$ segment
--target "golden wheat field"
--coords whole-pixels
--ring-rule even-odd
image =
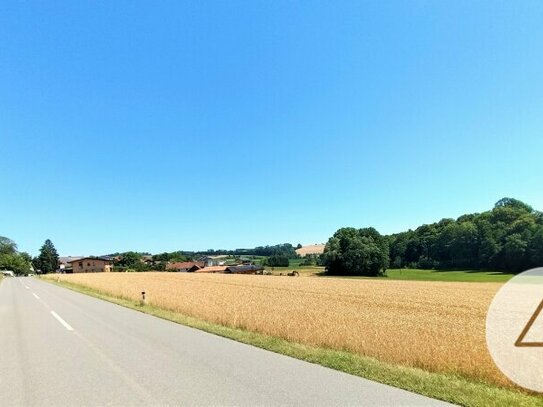
[[[492,362],[485,345],[485,320],[487,308],[500,285],[496,283],[454,283],[410,281],[356,280],[281,277],[277,276],[231,275],[187,273],[100,273],[53,276],[69,282],[84,285],[109,294],[127,299],[139,300],[142,291],[146,291],[148,302],[153,305],[212,322],[245,329],[308,344],[344,350],[390,362],[441,372],[453,372],[502,384],[508,383]]]

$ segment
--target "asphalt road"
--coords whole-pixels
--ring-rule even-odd
[[[215,336],[93,298],[31,278],[6,278],[0,284],[0,406],[79,406],[222,405],[341,405],[416,406],[445,405],[440,402],[408,392]]]

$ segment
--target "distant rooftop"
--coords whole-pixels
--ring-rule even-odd
[[[113,259],[111,257],[107,256],[85,256],[87,257],[75,258],[71,258],[73,259],[67,262],[69,263],[73,263],[78,261],[87,260],[94,260],[109,261],[113,261]]]
[[[59,262],[62,264],[67,264],[73,261],[75,261],[83,258],[86,256],[60,256],[59,258]]]

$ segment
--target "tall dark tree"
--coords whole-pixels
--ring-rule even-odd
[[[528,250],[529,250],[530,262],[535,265],[543,265],[543,226],[542,224],[534,234],[530,242]]]
[[[57,269],[59,257],[57,252],[51,240],[47,239],[44,243],[40,249],[40,253],[35,264],[42,274],[54,272]]]

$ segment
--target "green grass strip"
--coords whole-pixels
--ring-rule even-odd
[[[396,365],[349,352],[317,347],[291,342],[280,338],[212,323],[147,304],[143,305],[136,301],[120,298],[83,286],[71,283],[42,279],[51,283],[116,304],[223,337],[316,364],[430,397],[464,406],[543,406],[543,396],[528,394],[520,390],[505,388],[467,378],[463,376],[430,372],[421,369]]]

